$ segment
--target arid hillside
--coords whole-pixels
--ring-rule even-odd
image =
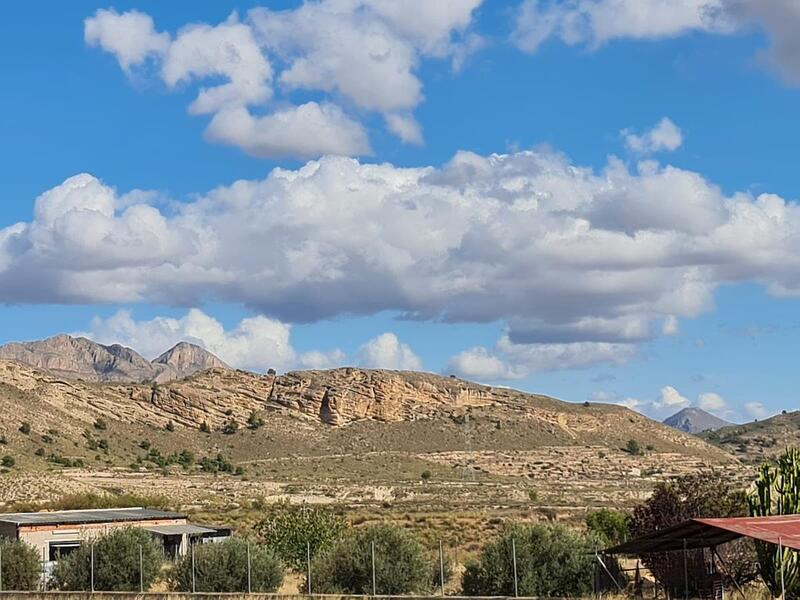
[[[793,411],[780,414],[766,419],[738,425],[732,425],[701,434],[703,439],[721,448],[747,463],[760,463],[779,454],[787,447],[800,445],[800,411]]]

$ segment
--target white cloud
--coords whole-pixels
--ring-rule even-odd
[[[346,357],[339,348],[326,352],[316,351],[300,354],[293,348],[290,339],[291,326],[262,316],[242,319],[233,329],[226,330],[220,322],[198,309],[191,309],[182,318],[156,317],[148,321],[136,321],[128,310],[121,310],[107,319],[94,318],[89,331],[75,333],[102,343],[110,344],[117,343],[133,348],[146,357],[152,359],[181,341],[193,343],[208,350],[233,367],[263,372],[270,368],[281,371],[291,368],[327,368],[341,364]]]
[[[321,0],[285,10],[254,8],[241,21],[236,13],[217,25],[198,23],[181,28],[172,40],[168,33],[158,33],[150,16],[136,11],[121,13],[101,9],[85,21],[85,42],[114,54],[126,73],[151,58],[160,63],[160,77],[168,87],[211,81],[215,84],[201,89],[189,108],[191,114],[213,114],[206,139],[236,146],[258,157],[292,156],[306,158],[327,154],[368,155],[371,147],[363,126],[345,113],[346,108],[383,114],[388,130],[405,142],[422,144],[422,132],[411,111],[424,99],[423,86],[416,73],[424,59],[451,59],[454,68],[460,68],[469,55],[483,46],[482,38],[469,30],[473,13],[483,0],[454,0],[443,3],[415,0],[400,3],[384,0]],[[326,95],[322,101],[291,106],[291,92],[305,90]],[[282,101],[270,101],[275,91],[283,95]]]
[[[421,370],[422,362],[407,344],[401,343],[395,334],[386,332],[366,342],[359,350],[357,360],[359,365],[370,368],[401,370]]]
[[[255,117],[245,108],[226,109],[214,116],[205,134],[209,140],[239,147],[251,155],[270,158],[290,156],[308,158],[319,154],[360,155],[371,154],[371,149],[366,132],[360,124],[347,116],[335,105],[310,102],[302,105],[281,109],[262,117]]]
[[[698,406],[702,409],[711,412],[717,412],[725,410],[727,407],[727,401],[717,393],[709,392],[700,394],[698,398]]]
[[[156,31],[153,20],[149,15],[133,10],[121,14],[112,9],[98,9],[95,15],[84,20],[84,39],[88,45],[101,47],[115,56],[123,70],[129,72],[132,67],[141,66],[148,58],[162,56],[170,45],[170,35]]]
[[[621,363],[636,355],[638,344],[673,332],[678,319],[692,318],[712,308],[713,292],[721,285],[740,282],[761,283],[776,295],[800,295],[800,206],[772,194],[725,193],[697,173],[647,161],[633,171],[615,158],[600,172],[575,164],[551,150],[484,156],[462,151],[443,167],[399,168],[389,164],[363,164],[351,158],[328,157],[293,170],[275,169],[262,180],[236,182],[183,202],[150,204],[150,193],[122,194],[88,174],[78,175],[37,198],[33,220],[0,229],[0,301],[56,303],[147,302],[189,307],[205,302],[233,302],[285,322],[306,322],[343,315],[394,311],[416,319],[506,324],[507,331],[493,348],[473,349],[453,359],[453,370],[489,379],[489,373],[509,378],[544,370]]]
[[[686,407],[691,404],[689,400],[678,392],[678,390],[671,386],[664,386],[661,390],[659,399],[653,403],[655,408],[660,409],[668,409],[672,410]]]
[[[666,336],[673,336],[679,334],[679,322],[677,318],[673,315],[668,315],[665,319],[662,325],[662,334]]]
[[[800,4],[795,0],[574,0],[566,2],[550,0],[524,0],[518,8],[512,40],[523,51],[533,53],[549,39],[554,38],[570,45],[586,45],[593,49],[616,39],[656,40],[677,37],[697,31],[724,35],[754,28],[763,30],[769,40],[769,46],[759,57],[777,71],[789,85],[800,85],[800,40],[796,34],[800,24]]]
[[[766,407],[762,403],[758,402],[749,402],[744,404],[745,413],[752,418],[759,419],[768,417],[770,413]]]
[[[663,151],[673,151],[680,147],[683,141],[682,133],[675,123],[665,116],[651,129],[641,134],[635,134],[627,130],[623,130],[623,134],[627,148],[633,152],[640,154],[650,154]]]

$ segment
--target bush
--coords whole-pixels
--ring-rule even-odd
[[[40,580],[41,570],[38,553],[36,549],[22,541],[0,538],[0,552],[2,556],[2,591],[36,591]]]
[[[506,527],[498,540],[484,547],[478,560],[467,564],[462,581],[463,594],[475,596],[514,596],[514,584],[512,550],[512,539],[516,546],[519,596],[578,596],[587,595],[592,591],[593,569],[593,554],[596,542],[593,537],[574,532],[560,524],[521,525],[513,524]]]
[[[94,424],[94,428],[98,430],[103,431],[107,429],[107,424],[105,420],[101,418],[99,418],[95,420]]]
[[[308,550],[310,550],[312,559],[342,536],[345,528],[345,522],[340,516],[325,508],[311,507],[307,505],[295,506],[282,504],[270,514],[256,525],[256,530],[259,536],[275,553],[282,561],[297,572],[305,572]]]
[[[228,435],[235,434],[238,429],[239,425],[235,420],[231,419],[225,423],[222,429],[222,433]]]
[[[350,594],[372,594],[372,545],[374,541],[377,591],[379,595],[417,594],[431,591],[434,564],[426,558],[422,547],[413,535],[401,528],[391,525],[376,525],[351,531],[319,554],[312,562],[312,592],[317,593]]]
[[[24,422],[20,425],[19,430],[20,432],[26,435],[30,433],[31,431],[31,427],[29,423],[28,422]]]
[[[638,455],[642,454],[641,448],[639,444],[636,440],[630,439],[626,444],[625,451],[632,455]]]
[[[249,429],[254,430],[258,429],[264,425],[264,420],[262,416],[258,412],[254,410],[250,414],[247,421],[247,425]]]
[[[421,474],[421,479],[425,482],[429,482],[432,478],[432,474],[430,470],[424,470]]]
[[[247,591],[247,563],[248,541],[236,538],[232,538],[220,543],[194,545],[195,579],[196,592],[219,593],[243,593]],[[251,587],[253,592],[275,592],[281,585],[283,578],[282,565],[270,549],[263,545],[250,543]],[[175,568],[173,575],[173,583],[177,590],[184,592],[192,592],[192,561],[191,552],[186,556],[181,558]]]
[[[6,456],[3,456],[1,461],[2,467],[9,468],[13,467],[15,464],[15,460],[13,456],[9,455],[4,455]]]
[[[175,430],[175,426],[173,421],[169,420],[166,424],[165,427],[165,431],[170,432],[174,432]]]
[[[598,536],[603,542],[604,546],[616,545],[626,540],[629,535],[629,523],[630,517],[624,513],[610,509],[604,508],[599,510],[591,512],[587,515],[585,520],[588,530]]]
[[[156,581],[162,562],[162,552],[150,533],[142,529],[130,527],[115,530],[94,540],[94,589],[105,591],[138,591],[140,586],[140,547],[142,552],[142,564],[141,575],[145,591]],[[58,561],[53,569],[51,586],[62,590],[83,591],[91,589],[91,541]]]

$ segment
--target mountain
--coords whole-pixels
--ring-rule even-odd
[[[715,430],[732,424],[702,409],[694,407],[687,407],[667,418],[663,422],[664,424],[688,433],[696,434],[708,430]]]
[[[229,368],[220,359],[198,346],[184,342],[178,344],[153,361],[149,361],[131,349],[118,344],[103,345],[82,337],[74,337],[62,334],[41,341],[9,343],[0,347],[0,359],[13,360],[66,378],[102,382],[141,382],[148,381],[163,382],[182,378],[208,368]]]

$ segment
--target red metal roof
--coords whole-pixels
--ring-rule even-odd
[[[800,515],[784,515],[782,516],[722,518],[699,518],[691,519],[670,527],[642,536],[606,550],[605,552],[613,554],[640,554],[682,550],[714,547],[741,537],[746,537],[775,544],[782,543],[785,547],[800,550]]]

